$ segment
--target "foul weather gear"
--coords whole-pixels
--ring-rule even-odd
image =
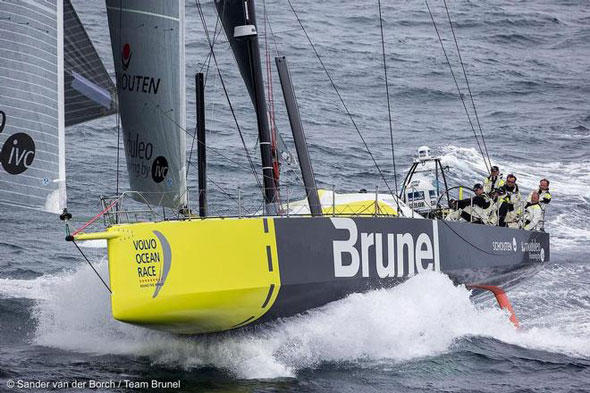
[[[499,222],[500,226],[509,226],[511,227],[518,226],[518,220],[522,213],[522,198],[517,184],[510,186],[506,183],[498,189],[499,196],[498,197],[498,203],[501,203],[499,210]]]
[[[499,176],[489,176],[484,179],[484,192],[488,194],[489,194],[496,189],[500,188],[501,187],[505,184],[502,174],[497,175]]]
[[[544,209],[551,201],[552,197],[548,189],[545,190],[539,189],[535,192],[537,192],[539,196],[539,202],[542,208]],[[533,191],[528,195],[527,200],[527,204],[531,204],[532,202],[532,196],[535,191]]]
[[[542,230],[543,226],[543,212],[542,208],[539,203],[529,204],[525,210],[524,217],[524,230]]]
[[[487,195],[482,193],[481,195],[477,195],[471,198],[455,201],[454,205],[457,210],[447,216],[447,220],[458,220],[460,217],[469,222],[483,224],[490,224],[490,214],[493,209],[492,208],[494,204]]]

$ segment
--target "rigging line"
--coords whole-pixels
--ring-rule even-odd
[[[222,194],[227,197],[234,202],[239,206],[241,206],[250,215],[250,211],[244,208],[244,206],[240,204],[236,198],[230,193],[223,188],[220,184],[215,181],[208,174],[207,176],[207,180],[213,184],[221,193]],[[195,166],[195,164],[193,163],[189,163],[189,165]]]
[[[275,111],[273,87],[273,78],[271,62],[271,57],[267,35],[267,27],[269,19],[267,14],[266,1],[263,0],[264,37],[265,57],[267,76],[267,84],[268,106],[267,110],[271,134],[271,153],[273,168],[273,178],[279,206],[281,205],[280,187],[279,186],[280,175],[279,158],[277,152],[277,131],[275,119]]]
[[[167,113],[159,107],[160,106],[151,102],[145,102],[143,106],[151,105],[153,109],[159,111],[161,115],[165,117],[176,125],[176,127],[190,137],[194,137],[195,134],[188,130],[184,128],[173,119],[169,117]],[[241,165],[238,162],[232,159],[220,152],[221,149],[215,148],[211,146],[207,146],[207,148],[220,156],[228,161],[233,163],[237,165]]]
[[[483,132],[474,100],[464,65],[453,25],[450,15],[446,0],[443,0],[450,27],[452,33],[456,48],[458,56],[462,69],[468,91],[474,112],[477,124],[479,129],[490,168],[491,168],[491,162],[488,151],[487,146]]]
[[[232,114],[233,119],[236,125],[240,139],[241,141],[254,176],[256,180],[258,187],[264,196],[264,188],[261,184],[257,173],[256,168],[246,145],[244,137],[240,127],[232,104],[224,81],[222,76],[220,68],[218,64],[211,40],[206,27],[206,21],[202,9],[201,5],[200,0],[197,0],[197,6],[199,14],[201,21],[205,28],[206,35],[207,41],[211,51],[214,62],[224,93]]]
[[[118,103],[119,91],[119,86],[118,78],[115,78],[117,86],[117,104],[118,108],[116,116],[117,136],[117,153],[116,157],[117,161],[116,176],[116,195],[120,194],[119,193],[120,187],[120,133],[120,107]],[[119,50],[121,50],[122,38],[122,14],[121,10],[119,13]],[[122,9],[122,0],[120,0],[120,10]]]
[[[485,250],[474,244],[468,240],[460,234],[455,230],[452,227],[447,221],[443,219],[441,220],[437,220],[435,221],[440,222],[447,226],[453,233],[465,242],[477,250],[486,254],[495,256],[496,255],[501,255],[499,254],[493,253]]]
[[[108,292],[112,294],[112,292],[110,288],[92,264],[78,245],[73,239],[72,242],[86,261],[87,262],[98,277],[108,291]]]
[[[209,72],[211,60],[212,56],[211,57],[212,50],[210,50],[207,56],[206,60],[202,65],[199,72],[202,73],[203,69],[206,63],[206,72],[204,76],[204,88],[206,85],[207,79]],[[191,162],[196,138],[197,134],[196,130],[192,137],[191,147],[189,151],[189,156],[187,162],[187,166],[186,179],[188,180],[189,176],[190,162]],[[213,46],[214,46],[219,35],[217,30],[219,23],[219,18],[216,21],[214,32]],[[198,126],[196,124],[195,128]],[[196,91],[196,85],[195,88]]]
[[[379,17],[381,38],[382,53],[386,92],[388,113],[389,119],[389,126],[391,147],[393,167],[394,173],[394,181],[397,206],[398,213],[400,210],[399,206],[398,189],[397,173],[395,155],[392,118],[391,109],[389,88],[387,68],[386,57],[385,44],[383,26],[383,21],[381,4],[381,0],[378,0]]]
[[[393,192],[391,188],[372,153],[369,148],[367,143],[348,108],[345,103],[335,83],[325,65],[316,48],[301,21],[290,0],[287,1],[294,15],[298,22],[318,60],[329,80],[348,116],[360,138],[367,152],[371,158],[374,164],[386,186],[390,194],[393,195]]]
[[[268,20],[268,25],[271,35],[272,40],[275,48],[275,51],[277,56],[280,56],[280,52],[278,46],[275,33],[274,32],[269,18]],[[293,31],[296,30],[298,29],[293,29]]]
[[[429,6],[428,0],[424,0],[427,8],[434,28],[436,33],[444,55],[446,59],[460,99],[464,108],[467,118],[475,137],[478,147],[483,159],[485,165],[488,172],[490,170],[487,162],[486,157],[482,148],[474,126],[470,116],[459,86],[456,78],[449,58],[446,51],[441,37],[433,15]]]

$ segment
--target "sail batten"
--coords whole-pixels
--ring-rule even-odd
[[[161,1],[151,0],[106,0],[113,55],[114,60],[126,158],[131,190],[141,194],[137,201],[178,209],[186,205],[186,150],[185,133],[186,111],[184,55],[184,0]]]

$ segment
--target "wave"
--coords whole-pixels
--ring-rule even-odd
[[[516,330],[509,322],[506,314],[490,301],[475,306],[470,299],[470,292],[462,286],[455,287],[447,276],[432,272],[416,276],[394,288],[353,295],[310,312],[247,330],[235,331],[209,336],[186,337],[153,331],[117,322],[110,316],[110,298],[88,266],[82,265],[76,270],[56,276],[44,276],[34,280],[2,280],[0,297],[28,297],[36,301],[32,317],[37,321],[33,344],[86,353],[147,357],[154,365],[185,369],[212,367],[222,370],[236,378],[255,379],[294,377],[298,372],[328,363],[361,365],[384,361],[395,364],[437,356],[455,350],[457,342],[474,337],[487,337],[514,345],[580,357],[590,357],[590,337],[587,330],[574,329],[566,330],[552,325],[532,314],[520,320],[525,329]],[[515,301],[516,309],[525,308],[530,289],[516,293],[523,299]],[[96,268],[106,277],[107,263],[101,262]],[[567,280],[568,271],[561,275]]]

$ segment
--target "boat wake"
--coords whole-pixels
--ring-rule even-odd
[[[529,288],[510,293],[523,328],[517,331],[508,320],[507,315],[490,300],[474,305],[470,299],[470,292],[463,287],[455,287],[446,275],[430,272],[416,276],[396,288],[353,295],[308,313],[249,330],[231,332],[210,336],[184,337],[152,331],[120,323],[112,319],[108,294],[88,266],[82,265],[78,270],[57,276],[45,276],[32,280],[3,280],[0,291],[0,297],[21,297],[34,299],[36,304],[32,316],[36,322],[33,344],[86,353],[109,354],[148,358],[151,364],[186,369],[213,367],[223,370],[238,378],[253,379],[292,377],[302,370],[316,368],[324,364],[347,365],[380,362],[397,363],[419,360],[454,351],[462,340],[483,337],[518,346],[584,358],[590,357],[590,318],[579,310],[590,308],[590,304],[580,305],[580,301],[588,303],[588,286],[581,282],[579,298],[571,299],[572,291],[558,291],[571,274],[589,277],[590,268],[580,266],[571,268],[588,270],[583,272],[557,267],[540,273]],[[540,301],[547,295],[547,290],[561,299],[557,311],[547,302]],[[530,288],[543,288],[542,282],[555,282],[555,286],[531,293]],[[99,271],[106,277],[106,265],[104,261],[98,265]],[[526,312],[533,302],[537,306]],[[567,310],[567,304],[578,305]]]

